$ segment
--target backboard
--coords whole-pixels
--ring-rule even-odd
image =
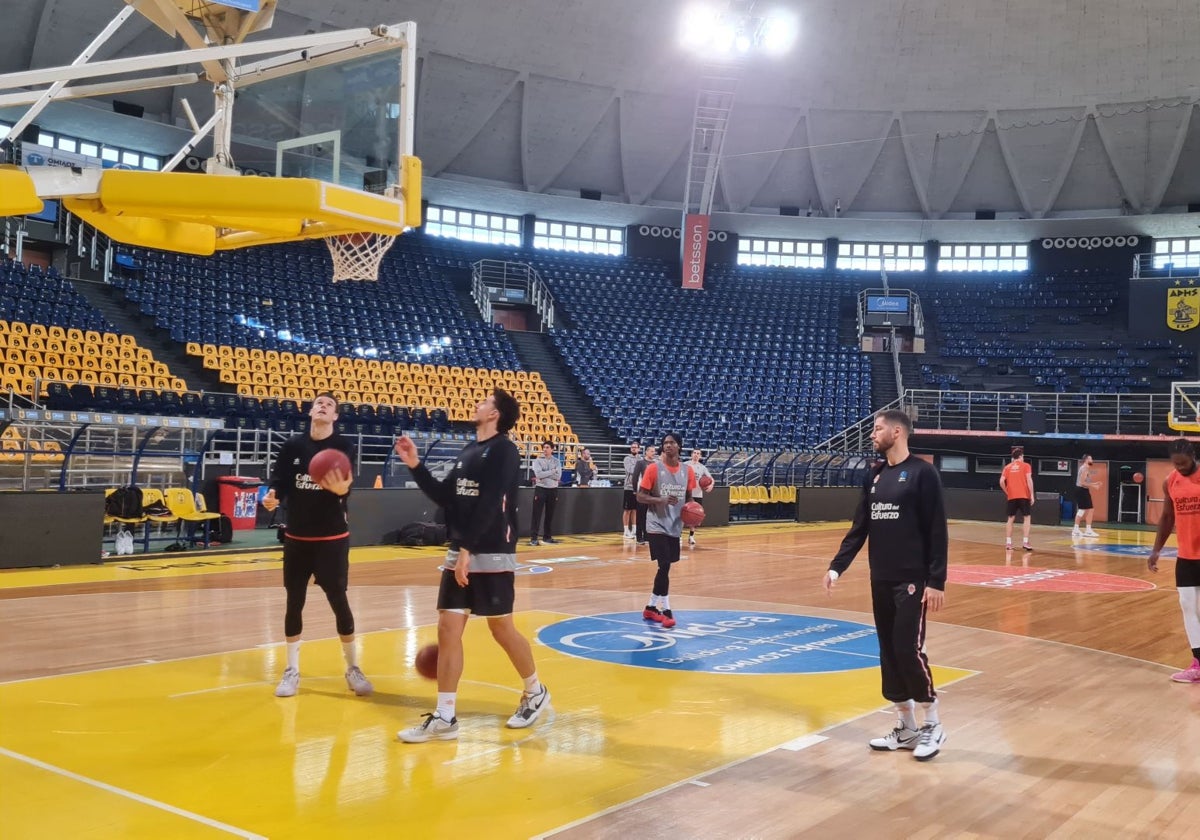
[[[1168,424],[1174,430],[1196,434],[1200,434],[1200,382],[1173,382],[1171,386],[1170,405]]]

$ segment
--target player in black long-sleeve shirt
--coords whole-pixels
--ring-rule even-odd
[[[909,454],[908,441],[913,425],[902,411],[888,410],[876,415],[872,437],[876,450],[887,459],[870,470],[852,525],[825,576],[824,586],[829,593],[869,538],[869,559],[873,609],[880,650],[883,696],[895,704],[900,720],[889,735],[869,741],[872,750],[912,749],[917,760],[926,761],[937,755],[946,736],[939,719],[937,697],[925,650],[926,609],[937,611],[943,605],[947,566],[948,533],[941,481],[932,464]],[[914,704],[920,703],[925,711],[925,724],[918,729]]]
[[[354,619],[347,597],[349,559],[349,534],[346,507],[353,475],[332,471],[317,484],[308,473],[310,462],[318,452],[332,448],[342,450],[353,464],[355,447],[335,430],[339,401],[329,392],[316,395],[310,410],[310,430],[285,440],[275,457],[271,479],[271,488],[261,504],[273,512],[283,500],[288,502],[288,525],[284,535],[283,575],[287,598],[284,624],[287,644],[287,665],[275,693],[280,697],[294,696],[298,690],[302,615],[310,579],[316,578],[333,611],[347,666],[345,675],[348,686],[359,696],[369,695],[373,688],[358,666]]]
[[[462,636],[471,614],[486,617],[493,637],[504,650],[524,683],[520,704],[506,725],[512,729],[531,726],[549,704],[549,690],[539,681],[530,643],[514,625],[518,487],[520,482],[520,454],[507,434],[520,416],[519,403],[507,392],[498,388],[475,408],[476,440],[462,449],[451,472],[442,480],[436,479],[419,459],[414,442],[405,435],[396,442],[396,451],[423,492],[444,509],[450,544],[438,594],[438,700],[435,712],[425,715],[422,723],[397,733],[400,740],[410,743],[457,739],[456,695],[464,664]]]

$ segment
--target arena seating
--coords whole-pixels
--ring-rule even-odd
[[[1051,276],[946,274],[912,287],[920,294],[930,333],[929,357],[921,360],[920,383],[906,381],[906,386],[964,390],[997,390],[1114,393],[1150,392],[1167,393],[1171,381],[1186,377],[1194,367],[1194,352],[1167,341],[1130,340],[1125,329],[1124,290],[1128,282],[1127,272],[1080,271]]]
[[[184,390],[187,386],[130,335],[119,335],[73,286],[53,269],[46,271],[5,260],[0,265],[0,350],[3,356],[0,387],[30,397],[36,382],[40,384],[40,394],[58,408],[71,392],[90,395],[93,388],[130,391],[136,400],[136,391]]]
[[[343,357],[354,357],[519,371],[520,363],[504,332],[465,315],[457,299],[449,273],[465,268],[424,247],[424,237],[404,236],[397,243],[383,263],[378,282],[349,282],[331,286],[329,258],[323,243],[304,243],[221,252],[209,258],[131,249],[130,254],[139,269],[117,283],[161,329],[168,330],[176,341]]]

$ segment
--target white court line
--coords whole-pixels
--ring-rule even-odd
[[[268,840],[265,836],[246,831],[198,814],[86,777],[64,769],[0,747],[0,754],[13,759],[67,778],[129,799],[248,840]]]
[[[768,748],[756,753],[698,773],[693,776],[652,791],[630,800],[612,806],[596,813],[555,828],[548,832],[534,836],[531,840],[544,840],[560,833],[586,824],[600,818],[684,786],[691,785],[702,779],[765,756],[799,740],[821,736],[821,734],[854,723],[880,711],[876,709],[859,715],[847,720],[834,723],[808,736]],[[946,685],[952,684],[979,674],[980,672],[972,671],[964,676],[950,681]]]
[[[778,749],[796,752],[800,751],[809,747],[828,740],[827,736],[815,735],[808,735],[780,745]]]

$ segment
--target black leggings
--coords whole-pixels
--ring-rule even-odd
[[[903,702],[909,699],[924,703],[932,702],[937,697],[925,650],[926,608],[923,602],[925,586],[923,582],[893,582],[871,581],[873,609],[879,645],[883,697],[892,702]]]
[[[651,559],[657,563],[658,569],[654,579],[653,594],[657,596],[669,596],[669,577],[671,565],[680,560],[680,538],[658,533],[648,533],[646,536],[648,541]]]
[[[347,596],[349,540],[348,536],[339,539],[323,541],[304,541],[287,538],[284,544],[283,578],[286,592],[285,633],[287,637],[299,636],[302,631],[302,612],[305,605],[309,580],[314,578],[324,592],[335,616],[337,633],[342,636],[353,635],[355,631],[354,620]]]

